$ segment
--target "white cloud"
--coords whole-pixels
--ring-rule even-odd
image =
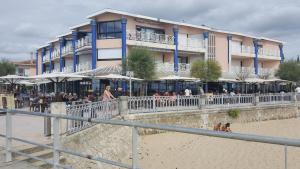
[[[286,57],[293,57],[300,53],[299,49],[300,37],[300,22],[297,20],[300,15],[300,1],[294,0],[267,0],[263,1],[259,0],[226,0],[222,1],[216,0],[142,0],[129,0],[125,1],[115,0],[91,0],[87,1],[75,0],[29,0],[25,1],[11,0],[3,0],[0,7],[0,36],[1,40],[0,47],[0,57],[5,56],[11,58],[25,58],[30,56],[30,52],[37,46],[45,43],[59,34],[67,32],[69,27],[85,21],[87,15],[104,8],[109,8],[123,10],[130,12],[178,21],[184,21],[190,23],[201,25],[203,24],[222,29],[234,31],[238,31],[271,38],[276,38],[287,42],[285,49]]]

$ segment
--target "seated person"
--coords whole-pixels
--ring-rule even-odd
[[[221,129],[222,123],[220,121],[218,124],[214,126],[213,130],[216,131],[221,131]]]
[[[221,127],[221,131],[227,132],[231,132],[230,125],[230,123],[227,123]]]

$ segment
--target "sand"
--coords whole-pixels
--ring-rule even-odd
[[[169,132],[160,134],[144,136],[141,139],[141,160],[140,164],[143,169],[284,169],[284,148],[283,146],[232,140],[178,133],[173,133]],[[300,139],[300,119],[289,119],[285,120],[280,120],[257,122],[242,124],[233,124],[231,128],[234,132],[256,134]],[[288,169],[300,169],[300,148],[288,147]]]

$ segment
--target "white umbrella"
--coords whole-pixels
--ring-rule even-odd
[[[264,79],[256,78],[247,78],[246,77],[245,82],[250,83],[262,83],[266,81]]]
[[[124,76],[117,74],[107,74],[109,75],[97,76],[93,77],[96,79],[113,79],[126,80],[130,80],[130,77],[126,76]],[[131,78],[131,80],[135,80],[138,81],[143,79],[135,78]]]
[[[59,72],[61,73],[57,73],[43,74],[39,75],[30,77],[31,79],[40,80],[47,80],[53,82],[54,82],[54,90],[55,90],[54,92],[56,93],[56,83],[67,81],[80,80],[82,80],[84,78],[88,78],[88,76],[85,76],[72,73],[63,73]]]
[[[15,75],[8,75],[0,77],[0,79],[4,81],[5,82],[7,82],[11,84],[15,84],[20,81],[25,79],[29,79],[27,77]]]
[[[63,73],[52,73],[48,74],[44,74],[30,77],[31,79],[35,79],[37,80],[42,79],[46,79],[53,82],[57,83],[69,80],[80,80],[84,78],[88,78],[88,76],[78,75],[79,74]]]
[[[235,79],[222,78],[218,78],[218,81],[221,82],[237,82],[237,80]]]
[[[22,80],[16,83],[16,84],[28,86],[32,86],[37,84],[26,80]]]
[[[195,81],[199,79],[190,77],[185,77],[174,75],[171,75],[167,76],[159,78],[159,80],[164,80],[175,81],[179,80],[188,81]]]

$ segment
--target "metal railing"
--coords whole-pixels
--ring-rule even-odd
[[[62,165],[59,161],[60,157],[60,153],[64,153],[90,160],[96,161],[108,164],[119,167],[131,169],[139,169],[139,159],[138,146],[139,148],[138,139],[139,135],[138,130],[139,128],[150,129],[163,130],[168,131],[185,133],[198,135],[205,136],[214,137],[237,140],[252,142],[264,143],[284,146],[284,164],[285,169],[287,169],[287,146],[300,147],[300,140],[287,138],[256,135],[251,134],[231,133],[194,128],[190,128],[166,125],[152,124],[147,124],[139,122],[129,121],[113,120],[93,119],[85,117],[77,117],[68,115],[46,114],[45,113],[29,112],[17,110],[9,110],[11,111],[4,110],[7,111],[6,118],[6,131],[5,135],[0,133],[0,137],[4,137],[6,142],[5,151],[6,149],[6,162],[12,161],[13,159],[12,153],[14,153],[41,161],[53,165],[54,169],[63,168],[68,169],[72,166]],[[66,149],[61,146],[59,130],[61,123],[62,118],[63,119],[75,121],[80,121],[88,123],[101,124],[105,124],[123,126],[132,127],[132,160],[131,164],[127,164],[102,158],[101,156],[97,156]],[[20,138],[12,137],[12,114],[19,114],[36,116],[47,117],[53,118],[53,146],[38,143]],[[47,160],[24,153],[17,150],[13,149],[12,141],[17,141],[29,144],[34,145],[53,150],[53,160]]]
[[[67,43],[66,46],[65,45],[62,49],[62,54],[63,56],[68,55],[73,53],[72,43],[71,45],[71,43]]]
[[[60,58],[60,51],[58,49],[54,49],[52,54],[52,58],[53,60],[56,59]]]
[[[148,42],[164,44],[174,45],[174,36],[164,34],[160,34],[148,32],[136,31],[128,31],[127,35],[127,39],[130,40],[140,41],[144,42]]]
[[[205,44],[205,40],[196,38],[182,38],[184,39],[179,39],[178,46],[179,44],[179,49],[182,50],[199,50],[204,49],[206,48]]]
[[[82,71],[91,70],[91,62],[86,62],[84,63],[80,63],[76,65],[76,71],[78,72]]]
[[[73,66],[67,66],[63,67],[63,68],[62,72],[67,73],[72,73],[73,71]]]
[[[205,95],[199,96],[201,95],[185,96],[151,96],[133,97],[129,97],[128,102],[129,113],[138,113],[161,112],[172,111],[195,110],[200,109],[229,108],[236,108],[240,107],[260,105],[269,104],[284,104],[291,103],[296,100],[295,93],[290,93],[280,94],[277,93],[273,94],[262,94],[258,95],[254,94],[248,94],[226,95]]]
[[[107,101],[91,102],[86,104],[82,104],[68,105],[66,110],[67,114],[67,115],[75,117],[82,117],[94,119],[110,119],[119,115],[118,104],[118,102],[116,99],[109,101]],[[80,121],[68,120],[67,123],[67,132],[69,133],[73,133],[89,127],[93,124],[89,122]]]
[[[279,93],[275,94],[259,95],[259,104],[276,104],[281,103],[279,104],[289,103],[292,99],[293,95],[292,95],[289,93]]]
[[[255,100],[255,96],[251,94],[239,94],[237,95],[232,96],[230,95],[215,95],[207,96],[205,100],[205,108],[227,107],[227,108],[232,107],[238,107],[249,106],[253,105],[253,104]]]
[[[85,47],[91,47],[92,43],[92,39],[91,36],[86,36],[78,40],[76,45],[76,49],[79,49]]]
[[[164,72],[162,73],[169,72],[173,73],[174,71],[174,64],[172,63],[156,63],[156,68],[158,72]],[[178,63],[179,72],[184,72],[189,73],[191,68],[191,65],[187,63]]]

